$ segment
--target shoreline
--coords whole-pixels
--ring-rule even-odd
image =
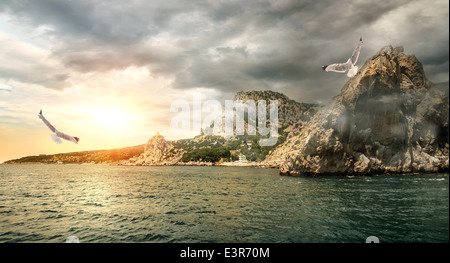
[[[179,162],[175,164],[134,164],[112,163],[106,163],[108,162],[100,163],[60,163],[56,163],[34,162],[22,162],[20,163],[1,163],[0,165],[28,165],[32,164],[47,165],[98,165],[121,166],[125,166],[129,167],[138,166],[212,166],[235,167],[243,167],[266,168],[271,168],[278,169],[279,167],[272,165],[261,163],[254,162],[244,163],[240,163],[226,162],[220,163],[198,162],[190,162],[182,163],[184,162]]]
[[[300,177],[304,176],[309,177],[316,177],[339,176],[369,176],[410,175],[433,174],[450,174],[450,170],[432,171],[423,171],[403,173],[399,172],[399,173],[392,172],[382,173],[373,172],[375,173],[322,173],[314,174],[308,173],[290,174],[282,173],[277,166],[268,164],[253,162],[244,163],[224,162],[219,164],[211,163],[192,162],[171,164],[172,165],[164,164],[156,164],[133,165],[118,163],[49,163],[27,162],[21,163],[1,163],[0,165],[30,165],[34,164],[43,165],[97,165],[120,166],[134,167],[139,166],[158,166],[160,167],[165,166],[169,167],[186,166],[194,166],[217,167],[243,167],[265,169],[275,169],[279,170],[280,176],[293,177]]]

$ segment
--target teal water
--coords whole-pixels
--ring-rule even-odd
[[[83,242],[229,242],[364,243],[368,236],[377,236],[381,242],[449,242],[449,174],[437,174],[355,177],[288,177],[280,176],[277,170],[239,167],[130,167],[99,165],[0,165],[0,242],[64,242],[68,236],[76,236]]]

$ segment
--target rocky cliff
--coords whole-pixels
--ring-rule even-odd
[[[285,143],[276,149],[268,159],[277,161],[281,173],[289,175],[308,174],[362,174],[426,172],[449,171],[449,108],[448,95],[437,89],[427,80],[421,64],[414,55],[405,54],[402,47],[395,48],[388,46],[383,48],[367,61],[357,74],[347,82],[329,106],[323,108],[294,136],[289,136]]]
[[[149,165],[147,166],[154,165],[176,165],[183,155],[184,151],[178,148],[175,148],[172,143],[166,141],[163,136],[158,133],[150,138],[146,144],[145,143],[145,148],[143,153],[137,157],[131,158],[119,164],[123,165]]]
[[[245,92],[243,91],[236,94],[233,99],[234,101],[239,100],[244,102],[248,100],[252,100],[256,102],[262,100],[266,101],[266,116],[269,117],[269,110],[270,100],[278,100],[278,119],[280,128],[286,128],[291,125],[295,125],[298,126],[310,120],[318,110],[321,107],[315,104],[300,103],[290,99],[285,95],[281,93],[272,91],[251,91]]]

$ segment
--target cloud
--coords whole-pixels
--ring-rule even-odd
[[[3,62],[0,66],[0,80],[8,81],[13,80],[25,83],[30,83],[40,85],[48,88],[61,89],[67,86],[66,80],[69,76],[69,73],[65,70],[63,65],[56,59],[51,59],[51,53],[44,49],[20,40],[5,32],[0,31],[0,60]]]
[[[10,85],[4,84],[0,84],[0,91],[9,92],[13,91],[12,90],[12,87]]]
[[[43,0],[39,1],[5,1],[0,4],[0,12],[10,15],[12,23],[30,28],[44,25],[47,29],[39,35],[53,44],[50,57],[69,70],[50,75],[45,68],[41,78],[27,77],[29,71],[21,72],[16,70],[0,69],[0,75],[6,75],[51,87],[70,82],[71,70],[82,74],[115,70],[124,70],[129,67],[146,67],[150,75],[161,76],[172,81],[171,87],[180,90],[203,87],[215,89],[231,97],[236,91],[270,89],[284,92],[294,99],[310,102],[329,99],[336,94],[347,80],[345,74],[323,73],[321,65],[347,60],[361,35],[365,41],[360,58],[361,64],[384,45],[404,45],[406,53],[415,53],[427,69],[434,69],[426,75],[432,80],[445,81],[448,76],[448,1],[438,0],[431,4],[427,1],[401,1],[389,2],[355,0],[333,1],[296,1],[292,0],[262,1],[130,1],[68,1]]]

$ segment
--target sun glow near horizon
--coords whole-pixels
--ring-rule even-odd
[[[93,115],[93,118],[97,125],[105,129],[111,130],[114,129],[114,130],[119,129],[123,129],[132,121],[133,117],[130,113],[127,112],[122,109],[113,107],[104,108],[96,109]]]

